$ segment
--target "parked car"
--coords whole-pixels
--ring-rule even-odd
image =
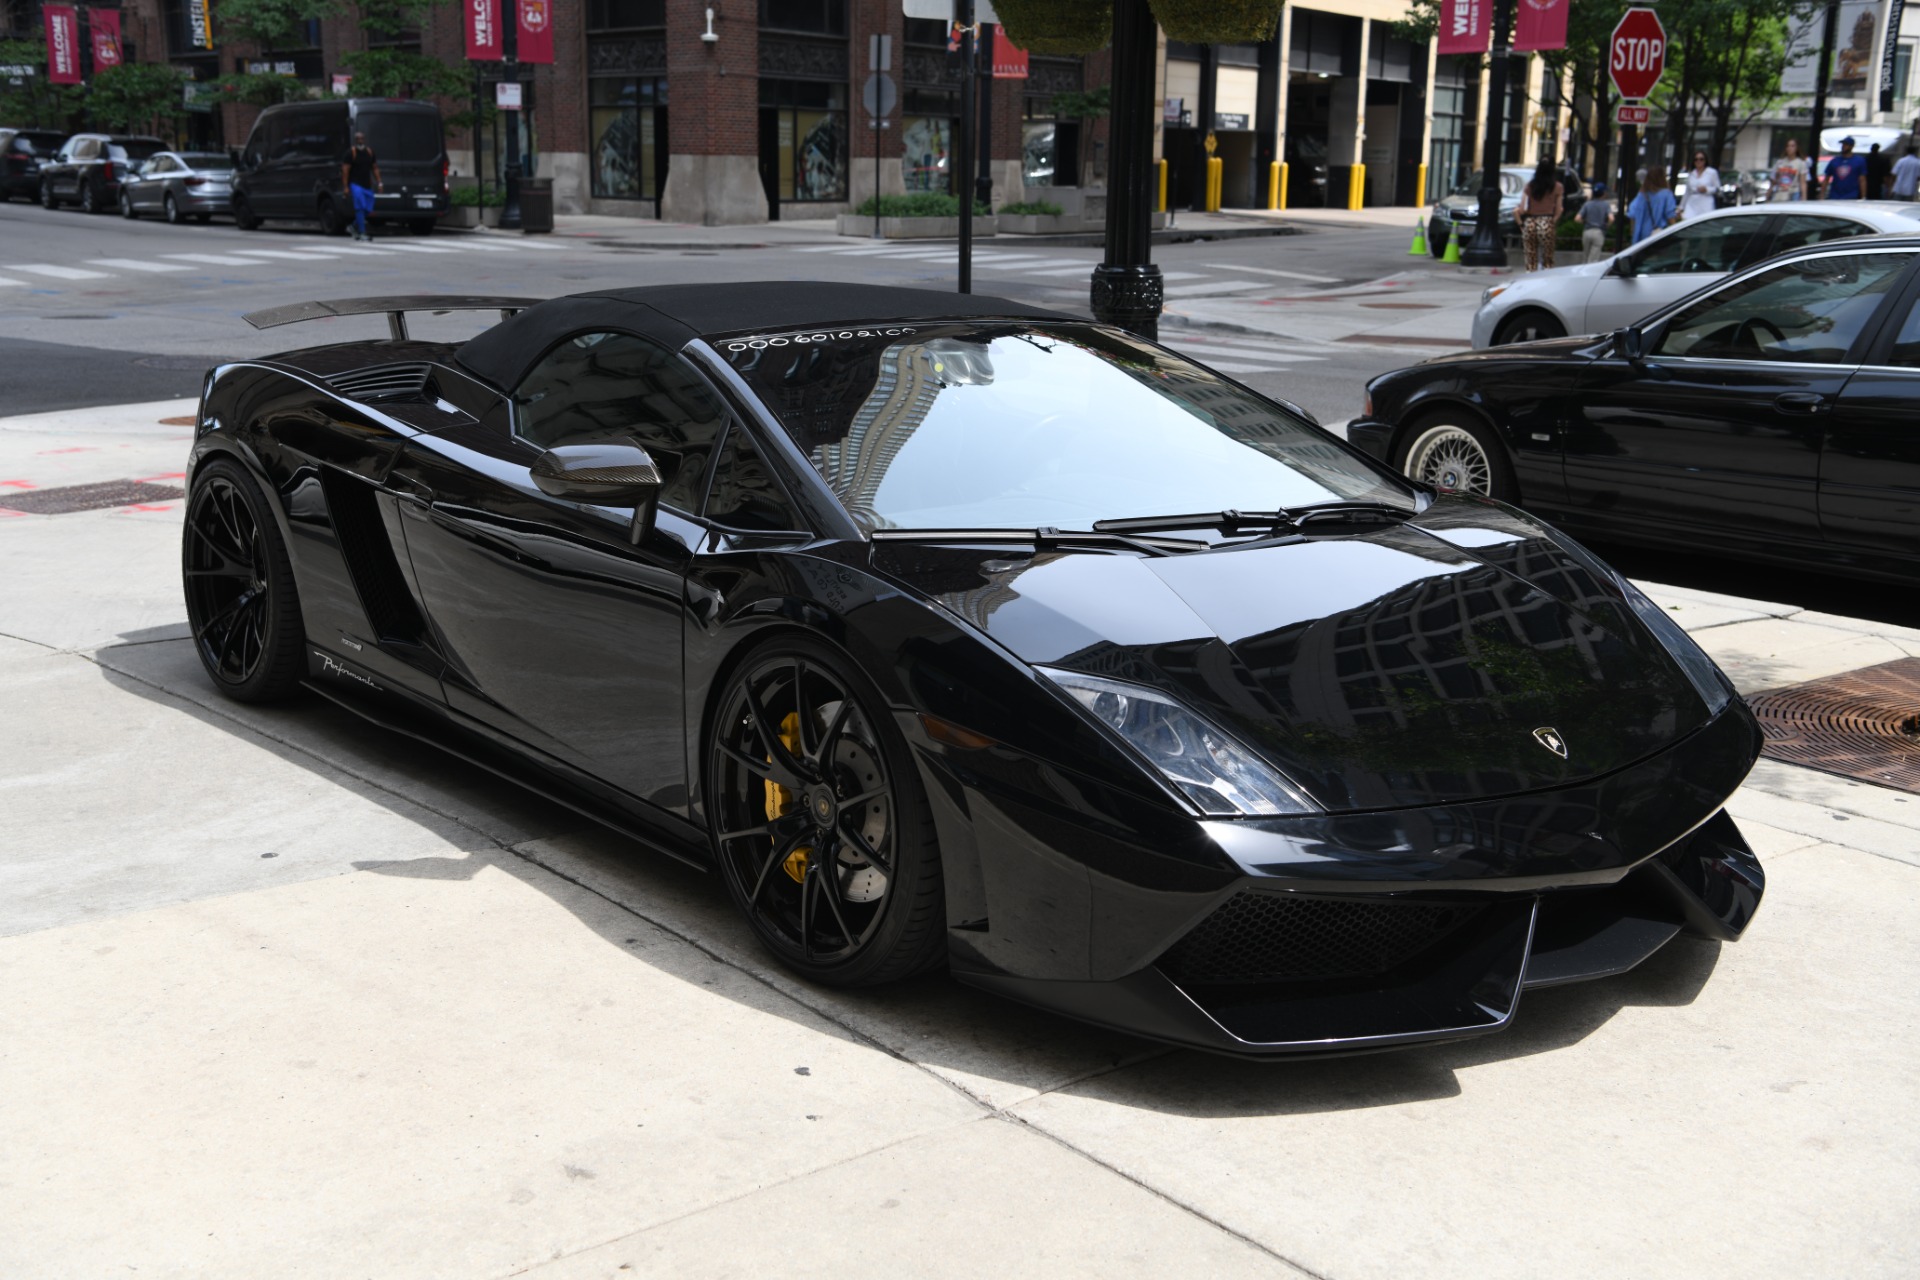
[[[122,216],[134,219],[145,213],[161,213],[167,222],[177,224],[189,216],[204,224],[214,215],[230,213],[233,161],[225,154],[165,151],[147,160],[122,184],[119,203]]]
[[[1602,337],[1576,337],[1448,356],[1373,379],[1361,417],[1348,427],[1352,443],[1423,482],[1519,504],[1578,535],[1717,553],[1802,567],[1816,561],[1845,574],[1906,582],[1920,581],[1920,374],[1920,233],[1815,243],[1757,264]]]
[[[68,136],[63,130],[0,129],[0,202],[18,196],[33,199],[39,196],[41,168],[44,162],[56,155]]]
[[[779,962],[821,986],[867,987],[947,966],[960,983],[1141,1035],[1251,1057],[1364,1051],[1504,1030],[1524,989],[1622,973],[1680,934],[1737,939],[1761,902],[1765,874],[1724,807],[1762,745],[1752,712],[1672,618],[1577,546],[1523,513],[1409,483],[1286,407],[1119,329],[993,297],[814,282],[700,282],[551,298],[409,297],[294,303],[246,318],[258,326],[387,312],[395,337],[311,347],[219,366],[206,381],[188,471],[182,572],[193,644],[212,688],[245,703],[316,693],[713,870],[753,936]],[[405,310],[516,311],[463,344],[406,340]]]
[[[318,220],[325,234],[342,234],[354,221],[351,198],[342,185],[341,168],[357,132],[364,132],[377,158],[385,189],[377,195],[372,221],[402,225],[417,233],[428,233],[449,204],[444,123],[438,108],[430,103],[385,99],[338,99],[329,101],[287,103],[266,108],[258,118],[245,146],[237,153],[231,203],[236,226],[249,231],[268,218]]]
[[[133,169],[167,147],[163,140],[150,136],[83,133],[70,137],[51,161],[41,163],[39,196],[43,206],[51,210],[68,203],[76,204],[86,213],[104,213],[117,207],[120,186]]]
[[[1749,205],[1692,218],[1657,233],[1602,262],[1555,268],[1511,278],[1486,288],[1471,327],[1474,348],[1611,330],[1632,322],[1730,273],[1774,255],[1810,244],[1881,232],[1920,231],[1920,205],[1887,201]]]
[[[1444,254],[1449,237],[1456,235],[1471,239],[1478,221],[1480,189],[1484,186],[1484,171],[1477,171],[1434,206],[1429,218],[1427,237],[1430,253],[1437,258]],[[1515,241],[1519,235],[1516,215],[1522,189],[1533,176],[1534,168],[1530,166],[1507,166],[1498,171],[1501,195],[1498,228],[1503,241]],[[1560,175],[1564,190],[1564,217],[1574,217],[1587,197],[1587,187],[1578,173],[1566,167]]]
[[[1747,172],[1748,181],[1753,185],[1755,202],[1764,203],[1771,199],[1773,187],[1773,177],[1771,169],[1754,169]]]

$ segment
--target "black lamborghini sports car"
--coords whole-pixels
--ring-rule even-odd
[[[961,981],[1080,1018],[1171,1042],[1248,1055],[1347,1052],[1496,1031],[1511,1023],[1522,989],[1626,971],[1679,933],[1735,939],[1761,898],[1763,873],[1723,807],[1760,746],[1754,718],[1710,660],[1656,606],[1571,540],[1494,500],[1438,494],[1345,446],[1298,411],[1118,330],[1003,300],[862,286],[784,283],[619,289],[546,300],[428,297],[301,304],[248,318],[263,326],[328,315],[388,312],[392,335],[222,365],[207,376],[191,464],[183,568],[193,636],[211,679],[233,698],[267,701],[307,688],[717,872],[762,944],[809,980],[877,984],[946,964]],[[407,311],[495,308],[504,318],[463,345],[409,340]]]

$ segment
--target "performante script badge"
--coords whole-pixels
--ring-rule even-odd
[[[1555,728],[1547,726],[1538,728],[1533,731],[1534,738],[1544,747],[1563,759],[1568,758],[1568,749],[1564,740]]]

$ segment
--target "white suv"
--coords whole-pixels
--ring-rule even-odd
[[[1518,275],[1487,288],[1474,318],[1471,337],[1474,349],[1523,341],[1611,331],[1626,325],[1737,270],[1780,253],[1809,244],[1867,234],[1920,231],[1920,204],[1885,201],[1819,201],[1751,205],[1720,210],[1684,221],[1599,262]]]

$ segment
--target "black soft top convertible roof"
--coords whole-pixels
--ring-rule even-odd
[[[783,281],[629,287],[565,296],[534,305],[476,336],[456,351],[458,362],[499,386],[510,388],[554,344],[570,334],[600,326],[639,333],[675,349],[694,339],[734,333],[771,333],[800,328],[871,324],[891,321],[1009,317],[1072,321],[1079,318],[999,298],[931,290],[817,281]]]

